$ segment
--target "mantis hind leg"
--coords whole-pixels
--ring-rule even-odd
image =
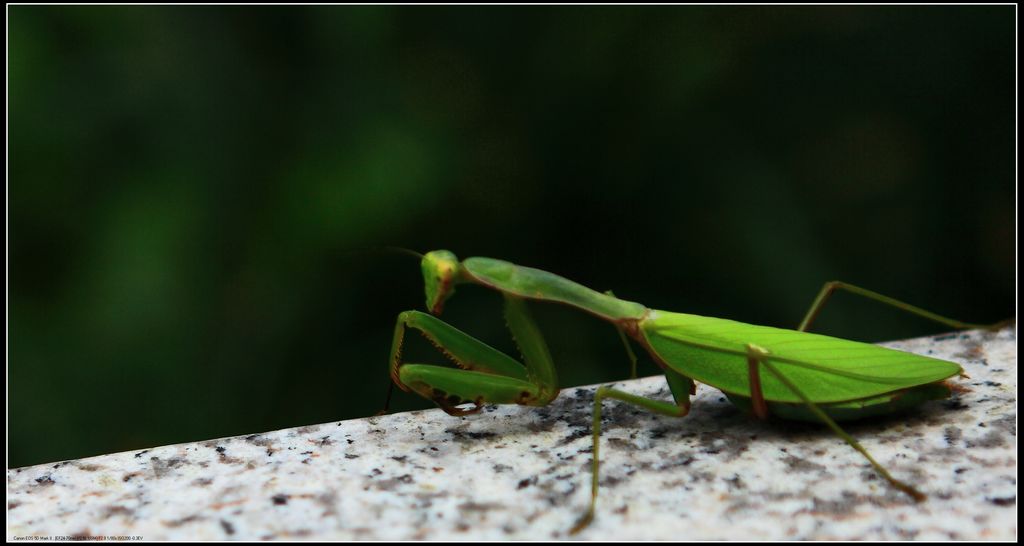
[[[796,330],[801,331],[806,331],[817,317],[825,303],[834,292],[841,289],[896,308],[921,317],[937,322],[955,329],[979,329],[996,330],[1012,322],[1012,319],[989,325],[973,324],[947,318],[895,299],[872,291],[839,281],[831,281],[824,284],[805,317]]]
[[[650,399],[604,386],[598,388],[595,395],[592,419],[592,464],[591,501],[587,511],[570,530],[570,534],[576,534],[590,524],[594,517],[599,487],[599,454],[601,426],[602,403],[605,398],[615,399],[642,407],[654,413],[675,417],[684,417],[690,412],[690,396],[694,389],[693,380],[670,370],[666,370],[666,377],[674,399],[674,403]]]
[[[895,478],[871,456],[869,452],[839,426],[835,421],[813,402],[792,382],[781,373],[769,360],[770,352],[753,344],[748,344],[747,348],[749,364],[751,368],[751,378],[757,374],[753,369],[763,366],[801,400],[805,405],[820,421],[828,426],[833,432],[865,457],[875,470],[893,486],[909,495],[917,502],[925,500],[926,496],[913,487]],[[751,401],[761,400],[764,404],[764,397],[759,383],[751,383]],[[756,415],[758,403],[754,402]],[[767,414],[766,406],[763,411]]]

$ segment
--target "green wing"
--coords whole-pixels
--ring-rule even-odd
[[[815,402],[836,402],[859,399],[943,380],[961,372],[960,366],[954,363],[868,344],[811,333],[753,325],[722,319],[653,310],[640,324],[649,345],[665,363],[677,372],[728,393],[750,396],[746,345],[752,344],[768,350],[771,355],[768,360]],[[798,402],[802,400],[763,367],[760,374],[765,400],[779,402]]]

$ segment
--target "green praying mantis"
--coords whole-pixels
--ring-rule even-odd
[[[632,404],[664,416],[687,416],[698,381],[720,390],[735,404],[760,419],[779,418],[823,423],[859,453],[893,486],[920,502],[926,495],[894,477],[836,423],[900,411],[928,401],[950,397],[952,388],[943,381],[965,372],[955,363],[867,344],[806,332],[831,294],[839,288],[956,328],[996,328],[1005,323],[987,326],[958,322],[859,287],[839,282],[826,283],[796,330],[759,326],[723,319],[657,310],[591,289],[552,273],[495,259],[476,257],[460,261],[451,251],[437,250],[421,256],[428,313],[412,310],[398,315],[389,362],[391,380],[385,411],[394,385],[433,401],[449,415],[460,416],[476,413],[486,404],[548,405],[559,393],[555,368],[545,340],[526,307],[525,299],[566,304],[612,323],[619,332],[636,375],[636,358],[626,337],[641,345],[664,372],[674,403],[646,398],[605,386],[599,387],[595,393],[592,426],[592,477],[590,506],[569,532],[575,535],[593,520],[597,504],[602,401],[609,398]],[[522,363],[436,318],[459,284],[476,284],[502,293],[506,323],[523,357]],[[419,331],[458,366],[454,368],[402,362],[403,338],[408,327]]]

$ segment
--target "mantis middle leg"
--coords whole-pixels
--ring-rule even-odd
[[[684,417],[690,412],[690,396],[695,386],[693,380],[671,370],[666,370],[666,378],[673,396],[675,403],[649,399],[605,386],[599,387],[595,394],[592,422],[592,484],[591,501],[587,513],[570,529],[570,534],[575,534],[588,526],[593,519],[596,507],[599,485],[599,453],[601,425],[602,403],[605,398],[615,399],[642,407],[654,413],[675,417]]]
[[[631,370],[630,379],[637,379],[637,357],[630,345],[626,333],[620,325],[613,323],[616,330],[624,346],[631,364]],[[612,290],[608,290],[603,293],[610,296],[616,297]]]

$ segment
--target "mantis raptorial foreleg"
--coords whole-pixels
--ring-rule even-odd
[[[570,530],[570,534],[574,534],[588,526],[594,516],[599,486],[599,453],[601,426],[602,403],[605,398],[615,399],[642,407],[652,412],[673,417],[684,417],[689,413],[691,405],[690,396],[694,389],[694,384],[692,380],[673,371],[666,369],[666,378],[673,396],[675,403],[649,399],[605,386],[599,387],[595,394],[592,422],[592,489],[591,502],[587,512]]]
[[[887,470],[878,463],[859,442],[847,433],[792,382],[781,373],[774,365],[769,362],[770,354],[767,350],[752,344],[748,344],[747,348],[751,368],[763,366],[792,392],[801,399],[808,409],[813,413],[838,436],[853,448],[862,454],[880,475],[896,488],[903,491],[919,502],[925,500],[926,496],[911,486],[892,477]],[[758,392],[754,392],[755,384],[751,385],[751,399],[764,401],[764,397],[759,383],[755,385]],[[751,372],[752,377],[757,374],[755,372]]]
[[[829,281],[824,284],[805,317],[798,327],[797,331],[807,331],[811,324],[819,314],[824,304],[837,289],[841,289],[922,317],[956,329],[979,329],[996,330],[1013,321],[1003,321],[989,325],[983,325],[963,322],[945,317],[881,294],[840,281]]]
[[[451,415],[464,415],[477,412],[486,403],[531,405],[538,406],[548,404],[558,393],[557,380],[553,364],[545,342],[521,299],[505,294],[505,316],[507,324],[523,355],[525,365],[431,315],[416,311],[408,311],[400,314],[396,324],[390,360],[390,373],[392,378],[403,390],[415,392],[436,403]],[[418,330],[461,369],[454,369],[435,365],[402,363],[402,350],[405,332],[409,327]],[[473,403],[475,408],[467,410],[455,407],[465,403]]]

